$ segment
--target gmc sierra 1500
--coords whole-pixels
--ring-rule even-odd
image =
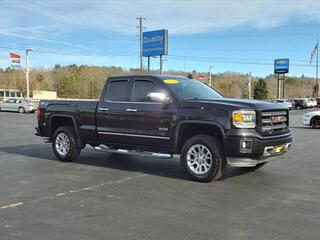
[[[174,154],[180,154],[181,165],[187,175],[194,180],[206,182],[219,179],[223,174],[227,164],[236,167],[249,167],[256,168],[260,167],[270,160],[280,158],[289,150],[293,136],[289,129],[289,117],[288,110],[279,104],[270,102],[253,100],[225,98],[205,84],[197,80],[180,76],[166,75],[139,75],[135,76],[122,76],[112,77],[107,80],[99,101],[72,101],[46,100],[40,101],[37,111],[38,126],[36,135],[44,137],[51,143],[55,154],[60,161],[74,161],[79,155],[81,150],[87,143],[100,151],[146,155],[161,157],[170,157]]]

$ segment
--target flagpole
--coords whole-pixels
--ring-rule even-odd
[[[318,81],[318,64],[319,56],[319,52],[318,48],[319,50],[319,44],[318,46],[319,42],[319,39],[317,39],[317,50],[316,57],[317,55],[316,64],[316,97],[319,97],[319,93],[320,89]]]

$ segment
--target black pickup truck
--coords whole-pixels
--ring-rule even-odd
[[[288,109],[281,104],[262,101],[229,98],[225,98],[205,84],[197,80],[180,76],[166,75],[139,75],[135,76],[122,76],[112,77],[107,80],[99,101],[75,101],[45,100],[40,102],[36,112],[38,123],[36,130],[36,135],[46,138],[46,142],[51,142],[56,157],[62,161],[73,161],[79,156],[81,149],[88,144],[100,151],[123,153],[167,158],[179,153],[182,167],[186,174],[194,180],[205,182],[219,179],[223,174],[227,164],[234,167],[244,167],[259,168],[270,160],[280,158],[290,149],[293,136],[289,129],[289,118]]]

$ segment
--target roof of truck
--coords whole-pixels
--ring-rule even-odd
[[[158,78],[162,80],[165,79],[178,78],[182,79],[180,78],[187,78],[186,76],[180,75],[163,74],[141,74],[137,75],[121,75],[110,77],[110,78],[131,77],[129,78],[142,77],[153,77]]]

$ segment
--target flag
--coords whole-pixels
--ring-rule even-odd
[[[20,55],[19,55],[15,53],[10,53],[11,63],[12,68],[20,68]]]
[[[317,55],[318,49],[318,41],[316,45],[312,50],[311,52],[310,65],[312,62],[313,57]]]

